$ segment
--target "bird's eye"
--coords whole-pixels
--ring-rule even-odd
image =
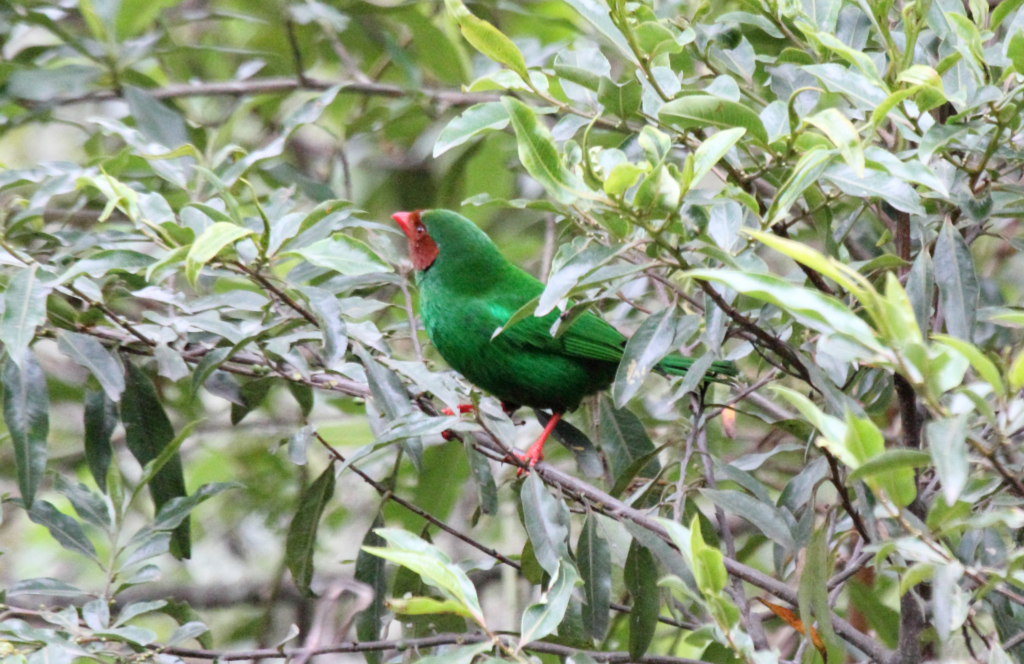
[[[417,234],[420,236],[424,235],[425,229],[423,226],[418,226],[417,229]]]

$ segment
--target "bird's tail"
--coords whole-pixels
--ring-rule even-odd
[[[734,363],[730,361],[715,361],[711,365],[704,378],[704,382],[712,382],[727,383],[739,373]],[[691,358],[673,354],[662,360],[658,367],[666,374],[680,376],[685,375],[695,361]]]

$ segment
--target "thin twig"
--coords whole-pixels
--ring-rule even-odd
[[[288,649],[267,649],[244,651],[222,651],[173,647],[162,648],[158,651],[177,656],[199,659],[229,661],[260,659],[287,659],[303,656],[310,658],[322,654],[359,652],[400,651],[456,644],[470,644],[488,641],[492,638],[484,634],[447,633],[419,638],[361,642],[345,642],[308,651],[300,648]],[[686,658],[658,655],[647,655],[640,658],[633,658],[626,652],[588,651],[548,642],[531,642],[522,646],[523,650],[566,657],[578,654],[586,654],[597,661],[612,664],[635,662],[642,664],[701,664],[698,660]]]
[[[412,300],[408,286],[407,275],[405,275],[399,284],[404,297],[404,307],[407,315],[410,331],[410,337],[417,359],[422,363],[423,357],[421,347],[418,337],[418,327],[417,320],[412,305]]]
[[[325,81],[307,77],[302,84],[294,78],[281,77],[188,84],[173,84],[146,90],[150,95],[158,99],[170,99],[194,97],[230,96],[235,97],[259,94],[287,93],[298,90],[323,91],[335,86],[340,86],[342,91],[349,93],[393,98],[421,96],[451,105],[464,106],[498,99],[497,95],[485,93],[469,93],[453,90],[423,88],[409,89],[394,85],[354,80],[344,81]],[[62,106],[111,100],[121,97],[119,92],[112,90],[101,90],[77,96],[57,98],[42,103],[18,98],[19,103],[33,107]]]
[[[706,429],[701,420],[705,409],[704,390],[691,394],[691,409],[694,414],[694,426],[697,430],[696,445],[703,465],[705,482],[710,489],[717,489],[717,484],[715,478],[712,457],[708,449]],[[745,626],[757,650],[768,650],[769,646],[759,616],[751,611],[741,580],[737,576],[732,576],[732,596],[738,607]],[[736,560],[735,543],[732,532],[727,523],[724,509],[716,503],[715,513],[721,535],[726,547],[727,559]]]
[[[870,543],[872,540],[860,515],[854,507],[850,498],[848,490],[842,480],[836,457],[826,448],[820,447],[827,460],[831,470],[831,482],[839,495],[842,504],[845,510],[851,518],[857,531],[866,542]]]

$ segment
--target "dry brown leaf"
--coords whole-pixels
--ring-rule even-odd
[[[755,598],[772,611],[775,615],[781,619],[794,629],[802,634],[807,634],[802,622],[792,610],[767,601],[761,598]],[[811,640],[814,647],[818,650],[822,657],[824,664],[827,664],[827,649],[824,643],[818,634],[815,628],[811,627]]]

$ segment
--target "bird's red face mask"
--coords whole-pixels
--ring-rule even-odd
[[[439,251],[437,244],[430,236],[420,217],[420,210],[412,212],[396,212],[391,218],[399,225],[408,239],[410,257],[416,270],[425,270],[432,265],[438,255]]]

